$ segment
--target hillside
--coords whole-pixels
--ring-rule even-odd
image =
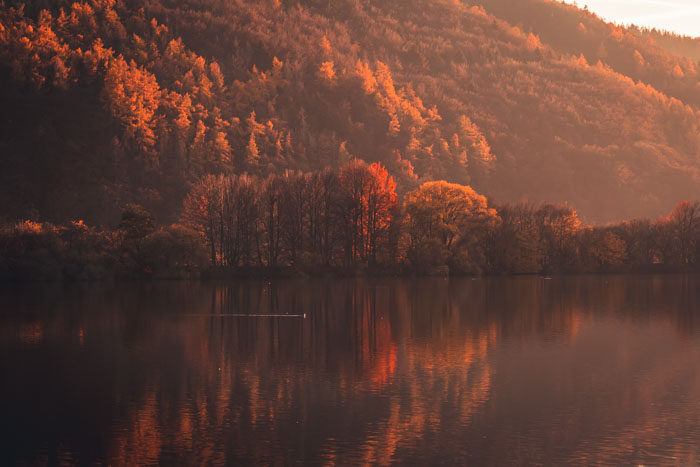
[[[698,198],[700,175],[700,87],[693,40],[609,25],[584,10],[545,0],[483,0],[477,5],[444,0],[370,1],[91,0],[79,2],[33,2],[31,7],[8,1],[0,10],[0,178],[0,217],[35,217],[47,220],[85,219],[94,222],[115,222],[124,203],[138,201],[166,221],[178,217],[182,200],[192,184],[208,173],[264,173],[340,167],[353,157],[380,162],[395,176],[401,194],[435,178],[468,185],[500,201],[569,201],[590,223],[665,213],[679,200]]]

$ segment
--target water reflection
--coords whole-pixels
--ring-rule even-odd
[[[700,341],[698,334],[699,278],[694,276],[638,277],[527,278],[245,282],[228,284],[168,283],[90,287],[50,287],[0,290],[0,411],[3,415],[0,449],[8,463],[213,464],[378,463],[609,463],[694,464],[700,444]],[[306,315],[306,318],[237,318],[224,315],[239,314]]]

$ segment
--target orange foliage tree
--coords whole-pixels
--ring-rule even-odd
[[[426,183],[404,197],[404,224],[407,246],[407,254],[409,261],[420,268],[429,268],[446,264],[453,270],[466,272],[482,262],[479,257],[483,255],[480,244],[484,233],[497,225],[500,220],[495,209],[489,208],[485,197],[475,192],[471,187],[439,181]]]
[[[343,224],[346,228],[344,239],[345,259],[346,265],[353,265],[359,262],[366,264],[376,264],[378,248],[383,245],[387,245],[389,240],[389,230],[396,215],[397,197],[395,190],[396,184],[385,168],[378,163],[367,164],[358,160],[354,160],[340,169],[339,176],[341,195],[340,203],[344,208]]]

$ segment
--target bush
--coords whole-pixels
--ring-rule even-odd
[[[160,277],[173,278],[193,277],[198,275],[204,267],[208,266],[208,253],[203,239],[197,232],[180,225],[175,225],[155,231],[147,236],[140,242],[140,256],[139,260],[144,272]]]
[[[61,258],[63,251],[63,246],[57,229],[52,224],[23,221],[15,224],[6,225],[0,229],[0,277],[7,279],[60,279],[62,274],[62,263]]]

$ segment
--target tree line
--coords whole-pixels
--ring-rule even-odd
[[[117,229],[96,229],[79,220],[60,226],[28,220],[4,224],[0,229],[0,279],[93,279],[109,277],[198,277],[202,275],[303,276],[377,274],[407,274],[428,275],[694,271],[700,264],[700,203],[682,201],[669,214],[654,221],[643,218],[602,226],[586,226],[572,207],[566,204],[494,203],[468,186],[441,181],[427,182],[399,199],[393,178],[381,164],[354,160],[339,168],[307,173],[291,171],[262,177],[249,174],[206,176],[194,185],[184,200],[179,223],[159,227],[154,217],[139,205],[125,205]]]

